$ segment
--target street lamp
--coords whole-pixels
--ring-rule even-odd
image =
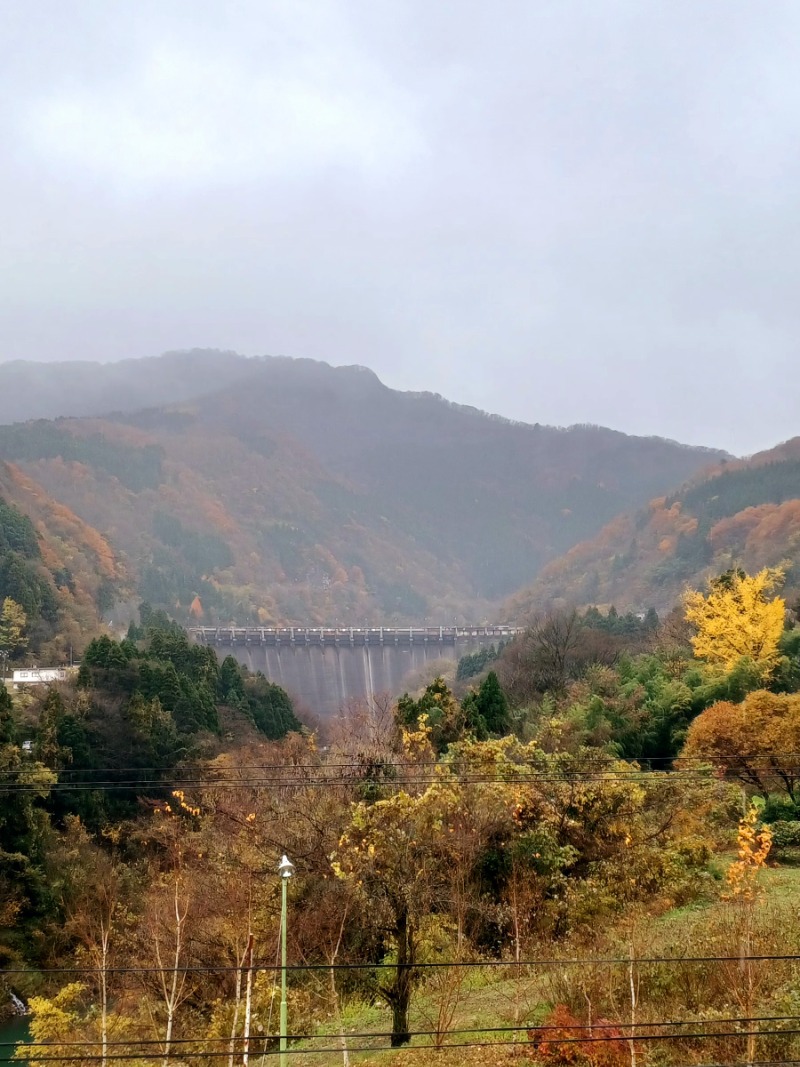
[[[288,881],[294,872],[295,868],[284,853],[278,868],[282,886],[281,929],[281,941],[282,967],[281,971],[282,989],[280,1012],[280,1067],[286,1067],[287,1061],[287,919],[287,891]]]

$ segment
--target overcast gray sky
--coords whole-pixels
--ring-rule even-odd
[[[394,388],[428,389],[511,417],[549,423],[591,422],[749,453],[800,431],[800,2],[775,0],[366,0],[0,0],[0,359],[115,359],[199,346],[366,364]]]

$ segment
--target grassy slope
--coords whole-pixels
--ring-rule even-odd
[[[570,974],[576,988],[582,981],[586,990],[612,983],[619,988],[620,1019],[627,1018],[628,967],[584,966],[576,978],[572,968],[547,966],[516,968],[511,966],[472,970],[461,987],[450,1028],[476,1031],[447,1039],[445,1045],[460,1041],[525,1042],[526,1032],[498,1033],[496,1029],[541,1023],[555,1001],[569,997],[570,983],[563,978]],[[636,956],[737,955],[736,942],[719,941],[719,931],[729,919],[731,904],[719,899],[669,911],[655,920],[642,916],[622,921],[598,954],[618,957],[627,955],[626,939],[634,937]],[[391,1019],[386,1007],[353,1003],[343,1005],[342,1022],[346,1034],[365,1036],[348,1038],[349,1046],[375,1050],[350,1054],[352,1062],[396,1067],[417,1064],[453,1065],[514,1062],[513,1048],[433,1049],[431,1037],[414,1037],[415,1051],[389,1050],[386,1035]],[[639,1019],[712,1019],[743,1014],[734,1002],[720,1012],[710,1002],[718,984],[725,987],[726,974],[708,975],[704,969],[713,965],[686,965],[680,984],[685,999],[695,999],[695,1012],[671,1003],[664,982],[670,979],[667,965],[641,967]],[[800,942],[796,919],[797,901],[800,896],[800,867],[772,866],[759,876],[763,894],[759,909],[765,939],[753,951],[781,953],[799,952]],[[333,1058],[310,1054],[314,1048],[340,1048],[339,1025],[334,1019],[317,1030],[319,1038],[294,1045],[296,1067],[310,1067]],[[412,1031],[435,1029],[441,994],[431,987],[415,994],[410,1021]],[[717,1054],[722,1057],[741,1041],[718,1042]],[[773,968],[782,966],[797,979],[798,966],[765,964]],[[703,1042],[697,1042],[698,1062],[710,1062],[713,1056],[702,1059]],[[667,1050],[657,1062],[671,1063],[668,1043],[661,1044]],[[733,857],[727,856],[718,859],[720,873]],[[685,1055],[677,1054],[674,1062],[687,1062]],[[597,951],[579,951],[581,955],[598,955]],[[761,1014],[778,1014],[772,1007]]]

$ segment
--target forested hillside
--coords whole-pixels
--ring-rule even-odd
[[[189,1064],[270,1056],[278,1051],[282,1018],[292,1059],[307,1067],[359,1055],[359,1062],[408,1067],[396,1050],[410,1044],[414,1063],[629,1067],[631,1062],[664,1065],[795,1062],[799,1052],[796,992],[800,969],[796,863],[800,841],[800,631],[788,622],[777,573],[731,571],[692,597],[681,629],[617,612],[553,612],[490,656],[463,662],[459,696],[441,678],[397,700],[354,707],[320,739],[301,729],[282,691],[188,641],[181,630],[147,605],[123,642],[101,637],[89,646],[77,679],[36,695],[0,693],[0,765],[7,802],[0,809],[0,981],[31,1010],[28,1060],[152,1059]],[[274,1012],[282,969],[276,964],[285,933],[288,993],[285,1011]]]
[[[790,600],[800,591],[800,437],[746,460],[728,461],[669,495],[653,499],[647,507],[617,517],[593,538],[577,546],[545,567],[534,585],[511,600],[508,614],[519,618],[548,604],[615,604],[618,608],[640,610],[652,605],[662,610],[671,606],[687,585],[700,585],[703,578],[740,565],[751,571],[782,563],[786,574],[786,587]]]
[[[0,963],[31,953],[31,934],[55,917],[52,874],[44,858],[55,840],[51,830],[80,827],[100,837],[108,836],[120,820],[134,819],[141,811],[141,798],[146,795],[148,808],[168,802],[175,778],[193,774],[228,747],[283,737],[302,728],[286,693],[260,675],[251,675],[230,657],[219,663],[213,650],[191,643],[187,635],[164,615],[142,604],[140,626],[132,625],[122,642],[103,636],[89,642],[78,673],[61,686],[35,687],[13,694],[0,685],[0,785],[4,798],[0,822]]]
[[[238,357],[196,353],[140,363],[141,380],[171,382],[177,365],[191,378],[194,358],[199,361],[193,401],[105,418],[30,422],[0,428],[0,454],[97,530],[123,555],[131,578],[126,595],[146,599],[184,618],[246,622],[355,622],[475,619],[494,612],[493,602],[529,581],[547,561],[593,533],[614,515],[670,488],[720,456],[655,438],[637,439],[597,427],[552,428],[511,423],[427,394],[395,393],[364,368],[335,368],[308,360],[267,359],[243,361]],[[100,367],[97,382],[108,381],[107,411],[128,407],[142,389],[116,390],[114,374]],[[187,396],[193,389],[182,382],[172,395]],[[100,404],[103,390],[95,384],[92,405]],[[217,389],[206,389],[219,368]],[[127,365],[125,375],[135,377],[136,365]]]
[[[49,659],[67,663],[73,650],[77,654],[101,624],[102,613],[110,608],[126,584],[124,568],[105,538],[75,515],[69,508],[47,496],[38,486],[13,466],[0,462],[0,610],[0,646],[5,666]]]

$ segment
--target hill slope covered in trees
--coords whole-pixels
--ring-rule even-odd
[[[0,620],[0,650],[12,661],[24,662],[29,655],[38,660],[41,655],[65,663],[73,648],[77,653],[100,624],[101,615],[115,600],[118,589],[128,583],[124,567],[108,541],[67,507],[52,498],[15,466],[0,462],[0,609],[10,600],[21,611],[20,624],[10,633]]]
[[[132,581],[119,595],[143,598],[187,618],[191,610],[209,620],[301,623],[474,618],[493,611],[492,602],[530,581],[547,561],[593,533],[620,511],[637,506],[720,458],[720,453],[583,425],[566,430],[511,422],[425,394],[393,392],[366,369],[282,358],[247,360],[211,352],[141,361],[138,385],[123,392],[109,368],[96,367],[97,381],[110,383],[106,404],[113,417],[30,422],[0,428],[0,455],[103,534],[125,556]],[[136,412],[118,410],[166,381],[162,399],[180,402]],[[177,365],[191,378],[196,359],[197,377],[170,393]],[[97,382],[89,398],[96,409],[105,395]]]
[[[766,566],[783,566],[786,573],[786,589],[790,602],[800,589],[800,437],[748,459],[722,463],[668,495],[655,498],[643,509],[618,516],[595,537],[579,545],[545,567],[535,583],[510,601],[509,612],[519,618],[546,604],[613,604],[624,610],[654,606],[660,611],[671,607],[687,586],[699,587],[705,578],[739,566],[754,572]]]

